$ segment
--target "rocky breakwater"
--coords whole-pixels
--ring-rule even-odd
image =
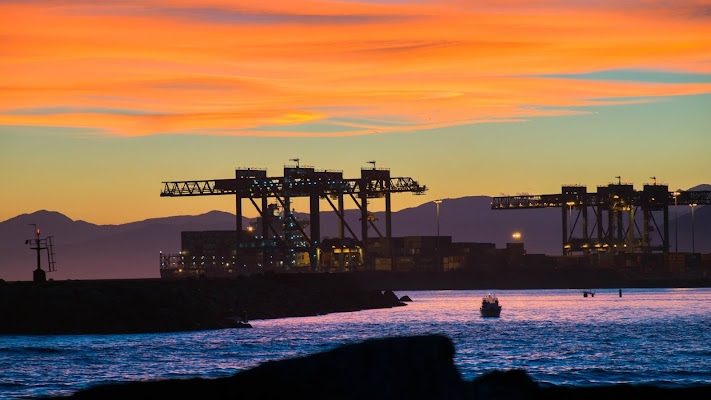
[[[363,288],[350,276],[337,274],[276,274],[251,276],[234,279],[166,280],[155,279],[139,280],[51,281],[40,284],[29,282],[0,282],[0,334],[97,334],[187,331],[245,327],[250,326],[239,322],[244,317],[249,320],[318,315],[336,312],[356,311],[365,309],[394,307],[404,305],[393,293]]]

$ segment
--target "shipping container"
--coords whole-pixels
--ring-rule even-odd
[[[392,258],[386,257],[380,257],[375,259],[375,270],[378,271],[392,271],[393,269],[393,262]]]

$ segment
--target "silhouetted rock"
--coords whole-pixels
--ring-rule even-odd
[[[407,295],[401,296],[399,300],[403,302],[410,302],[413,300]]]
[[[617,385],[589,387],[556,386],[548,387],[539,386],[522,370],[494,371],[469,381],[462,380],[453,362],[454,345],[447,337],[439,335],[381,338],[344,346],[325,352],[297,358],[267,362],[229,377],[212,379],[179,379],[99,385],[75,393],[69,398],[82,399],[209,399],[246,398],[273,399],[370,399],[405,400],[434,399],[471,400],[606,399],[627,399],[662,398],[705,399],[711,398],[711,385],[674,389],[649,386]]]
[[[390,290],[386,290],[388,291],[383,292],[383,296],[387,302],[388,301],[394,302],[396,303],[400,301],[398,297]]]
[[[613,385],[580,387],[570,386],[557,386],[542,388],[539,392],[538,399],[555,400],[566,400],[570,399],[579,400],[597,400],[622,399],[626,400],[639,399],[646,399],[671,398],[687,400],[691,399],[706,400],[711,398],[711,385],[696,386],[690,387],[660,387],[652,385],[639,385],[619,384]]]
[[[522,399],[534,399],[538,394],[538,384],[531,379],[523,370],[514,370],[502,371],[496,370],[476,378],[470,384],[467,398],[482,399]]]
[[[168,398],[216,399],[253,396],[260,399],[370,399],[406,400],[419,399],[461,399],[462,383],[453,362],[454,348],[450,340],[442,336],[417,336],[413,337],[377,339],[340,347],[326,352],[298,358],[269,362],[227,378],[208,379],[172,380],[149,382],[136,382],[98,386],[74,393],[73,399],[141,399]]]

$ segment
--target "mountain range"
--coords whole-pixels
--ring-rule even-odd
[[[30,214],[23,214],[0,223],[0,279],[11,281],[32,280],[32,270],[36,268],[36,255],[24,241],[33,237],[32,223],[41,228],[42,237],[53,236],[57,271],[48,274],[48,278],[59,280],[70,279],[134,279],[159,277],[159,252],[176,253],[180,251],[181,231],[233,230],[235,226],[235,214],[219,211],[211,211],[204,214],[157,218],[117,225],[98,225],[79,220],[74,220],[56,211],[41,210]],[[493,243],[500,249],[513,240],[511,236],[513,232],[521,232],[521,239],[528,253],[561,255],[561,210],[553,208],[520,210],[491,210],[491,196],[470,196],[444,200],[440,205],[439,226],[440,236],[451,236],[453,242],[474,242]],[[392,236],[436,236],[438,223],[435,203],[429,202],[392,213]],[[671,206],[669,213],[671,250],[675,250],[675,236],[678,235],[680,252],[691,252],[692,216],[688,206],[679,206],[676,213]],[[711,253],[711,207],[697,206],[693,220],[696,252]],[[321,238],[337,237],[337,215],[331,211],[321,211]],[[346,209],[346,221],[356,235],[360,235],[359,211]],[[380,232],[384,234],[385,212],[374,212],[374,221]],[[688,190],[711,190],[711,185],[700,185]],[[298,219],[308,219],[308,214],[295,213]],[[252,220],[243,217],[243,226],[248,226]],[[46,269],[46,255],[42,254],[42,266]],[[376,237],[377,233],[370,229],[369,236]]]

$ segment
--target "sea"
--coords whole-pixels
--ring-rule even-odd
[[[253,329],[228,329],[207,331],[149,334],[36,336],[32,335],[0,335],[0,398],[31,398],[66,395],[94,385],[119,382],[198,377],[208,378],[225,377],[269,361],[307,355],[374,338],[442,333],[451,339],[455,347],[454,361],[463,379],[469,380],[495,370],[523,369],[541,385],[568,385],[649,384],[666,387],[683,387],[711,383],[711,288],[623,289],[621,295],[618,289],[593,289],[594,296],[584,296],[582,290],[460,290],[395,292],[399,296],[408,296],[413,300],[402,307],[329,314],[320,316],[250,321]],[[479,310],[482,298],[489,294],[497,296],[503,308],[499,318],[481,318]]]

